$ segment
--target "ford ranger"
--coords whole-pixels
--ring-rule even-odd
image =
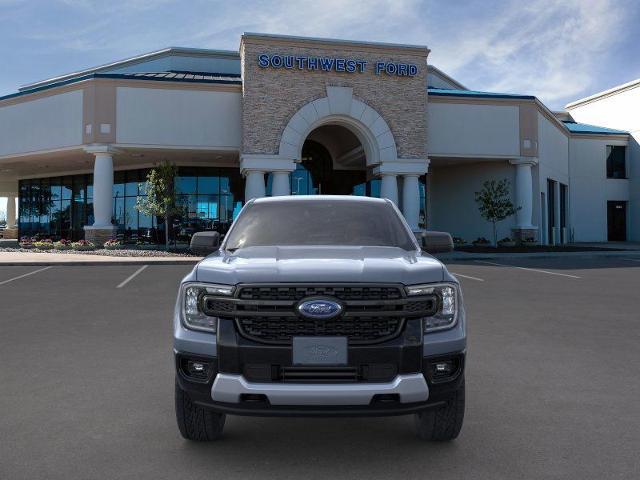
[[[291,416],[376,416],[414,414],[418,437],[427,440],[452,440],[458,436],[463,422],[465,399],[464,371],[466,347],[465,313],[460,285],[441,262],[422,250],[421,245],[394,204],[386,199],[346,196],[293,196],[255,199],[246,204],[221,243],[189,273],[181,283],[174,314],[175,406],[178,426],[183,438],[200,441],[215,440],[222,434],[226,415]],[[423,244],[429,252],[429,231]]]

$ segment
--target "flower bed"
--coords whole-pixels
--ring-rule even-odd
[[[104,248],[108,250],[113,250],[122,249],[123,245],[121,241],[113,239],[110,239],[103,244]]]
[[[60,239],[62,240],[53,243],[53,247],[54,249],[59,251],[72,249],[72,243],[70,240]]]
[[[96,249],[96,245],[91,242],[86,240],[80,240],[76,242],[72,242],[71,246],[73,250],[84,251],[92,251]]]

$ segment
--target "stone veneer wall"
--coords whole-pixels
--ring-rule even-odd
[[[351,43],[340,44],[322,43],[311,43],[294,39],[276,40],[266,37],[244,37],[240,49],[243,75],[242,154],[277,154],[281,135],[290,118],[304,105],[316,99],[326,97],[326,86],[341,86],[352,87],[354,97],[364,102],[379,113],[387,122],[395,139],[399,158],[425,159],[427,155],[426,147],[427,69],[427,49],[392,47],[375,48]],[[368,64],[365,73],[347,73],[331,71],[314,71],[280,68],[261,68],[258,64],[258,55],[263,53],[301,56],[330,57],[366,60]],[[390,76],[384,73],[376,76],[374,68],[377,61],[417,64],[418,72],[414,77]]]

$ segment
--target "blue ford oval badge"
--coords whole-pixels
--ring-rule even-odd
[[[311,299],[302,302],[297,306],[298,312],[303,316],[314,319],[330,319],[340,314],[343,309],[342,305],[332,300],[326,299]]]

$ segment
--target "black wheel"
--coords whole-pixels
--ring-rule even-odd
[[[436,441],[449,441],[457,438],[461,429],[463,423],[465,406],[465,385],[463,379],[461,385],[452,396],[445,406],[435,409],[426,410],[415,415],[415,423],[418,436],[423,440]]]
[[[176,381],[175,388],[175,408],[178,427],[184,439],[196,441],[211,441],[219,439],[222,434],[226,417],[224,414],[216,413],[193,403],[186,392],[182,390]]]

